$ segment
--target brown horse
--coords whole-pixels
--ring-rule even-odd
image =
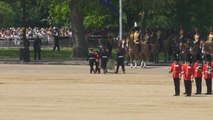
[[[151,56],[152,57],[154,62],[157,63],[157,55],[158,51],[157,44],[155,43],[151,43],[153,44],[150,44],[149,52],[149,56]]]
[[[194,43],[193,39],[188,39],[187,44],[190,54],[194,56],[197,54],[201,54],[200,43]]]
[[[205,54],[203,55],[208,54],[209,54],[213,55],[213,42],[209,42],[201,41],[201,48],[202,54]]]
[[[141,44],[137,45],[133,40],[129,39],[131,40],[128,40],[128,52],[127,50],[130,61],[130,65],[132,69],[133,65],[133,61],[135,64],[135,68],[137,68],[137,63],[138,59],[140,61],[142,61],[142,54],[140,49],[139,51],[139,45]]]
[[[182,42],[180,42],[179,47],[181,59],[183,62],[183,64],[186,60],[187,54],[189,54],[190,53],[186,43]]]
[[[142,59],[141,63],[141,67],[142,67],[146,68],[147,62],[149,58],[149,47],[147,43],[143,42],[141,42],[141,49],[142,47],[141,51]],[[153,48],[154,48],[154,47],[153,46]]]
[[[164,61],[166,64],[168,58],[170,61],[170,55],[171,55],[173,51],[174,51],[176,50],[172,50],[171,45],[172,47],[172,41],[169,39],[165,39],[164,38],[163,43],[161,46],[158,42],[156,44],[156,48],[155,52],[156,50],[155,58],[156,56],[155,60],[156,64],[159,60],[159,55],[162,51],[164,55]]]

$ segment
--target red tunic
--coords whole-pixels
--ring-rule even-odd
[[[182,69],[183,79],[186,80],[191,80],[191,78],[193,75],[193,67],[190,65],[184,64]]]
[[[95,54],[96,62],[100,62],[100,58],[99,54],[95,53],[97,54]]]
[[[173,63],[170,68],[170,72],[173,72],[173,78],[179,78],[179,76],[181,72],[181,66],[182,65],[178,64]]]
[[[207,64],[205,64],[203,68],[204,76],[204,78],[212,78],[212,74],[213,74],[212,70],[212,66]]]
[[[213,62],[212,60],[211,65],[213,68]]]
[[[195,64],[194,62],[193,69],[194,76],[195,78],[198,77],[202,77],[203,65],[200,63],[196,62]]]

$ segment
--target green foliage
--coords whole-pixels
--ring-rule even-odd
[[[90,15],[89,15],[85,17],[84,20],[84,25],[86,29],[92,28],[93,29],[97,29],[101,28],[104,24],[104,16]]]
[[[1,27],[13,26],[14,20],[13,22],[14,14],[14,13],[12,9],[11,5],[4,2],[0,1],[0,27]]]
[[[118,17],[113,13],[106,7],[102,5],[99,4],[99,0],[88,0],[90,1],[82,0],[85,1],[81,4],[84,4],[81,6],[84,14],[84,25],[85,29],[95,29],[106,28],[110,28],[118,26]],[[115,3],[114,0],[113,3]]]
[[[49,20],[51,25],[56,26],[68,26],[70,25],[69,21],[70,15],[70,11],[69,7],[68,2],[67,0],[53,0],[51,4],[50,3],[49,16]]]
[[[176,0],[176,7],[175,5],[176,11],[175,10],[176,18],[176,23],[177,23],[181,26],[185,27],[186,29],[190,29],[196,27],[200,29],[206,29],[206,31],[209,27],[213,25],[213,15],[212,17],[213,11],[212,7],[213,5],[213,1],[211,0]]]
[[[141,26],[145,27],[147,26],[153,28],[161,28],[165,29],[174,28],[185,27],[183,28],[191,29],[195,27],[206,30],[213,25],[213,10],[212,8],[213,4],[213,0],[123,0],[123,20],[124,26],[128,29],[133,26],[134,22],[138,22]],[[30,26],[44,26],[51,25],[60,27],[61,26],[70,26],[70,11],[69,4],[76,4],[76,0],[26,0],[27,12],[27,24]],[[106,7],[99,4],[99,0],[80,0],[79,7],[83,14],[84,20],[84,28],[89,29],[110,28],[112,27],[117,29],[118,25],[118,16],[114,14]],[[22,0],[1,0],[0,5],[0,27],[7,27],[15,25],[18,26],[22,26]],[[118,6],[118,0],[112,0],[113,5]],[[139,14],[143,12],[145,13],[143,17]]]
[[[165,29],[173,29],[171,28],[172,26],[172,22],[170,18],[169,20],[169,18],[165,16],[159,16],[161,15],[157,16],[153,16],[152,18],[148,18],[147,21],[147,25],[149,28],[162,29],[162,28]]]

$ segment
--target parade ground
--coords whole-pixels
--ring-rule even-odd
[[[119,74],[114,74],[113,71],[108,71],[111,73],[103,74],[89,74],[89,67],[85,65],[38,65],[16,64],[0,64],[0,120],[213,120],[213,95],[205,95],[206,91],[205,81],[203,80],[203,95],[194,95],[195,91],[195,83],[193,83],[192,92],[193,93],[191,97],[186,97],[182,94],[184,91],[183,80],[181,80],[181,96],[174,96],[174,86],[171,76],[168,72],[170,67],[166,66],[149,66],[145,69],[138,68],[136,69],[131,69],[130,67],[126,67],[126,74],[123,74],[120,69]]]

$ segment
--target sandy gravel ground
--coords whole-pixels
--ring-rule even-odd
[[[118,73],[120,74],[89,74],[88,70],[88,66],[58,65],[14,65],[0,64],[0,120],[213,120],[213,96],[199,95],[194,95],[191,97],[186,97],[182,94],[178,97],[174,97],[174,88],[171,76],[168,72],[168,67],[157,67],[153,66],[146,69],[126,69],[126,74]],[[205,82],[203,80],[203,93],[206,92]],[[183,81],[181,81],[181,93],[183,93]],[[195,93],[195,85],[193,82],[193,93]]]

